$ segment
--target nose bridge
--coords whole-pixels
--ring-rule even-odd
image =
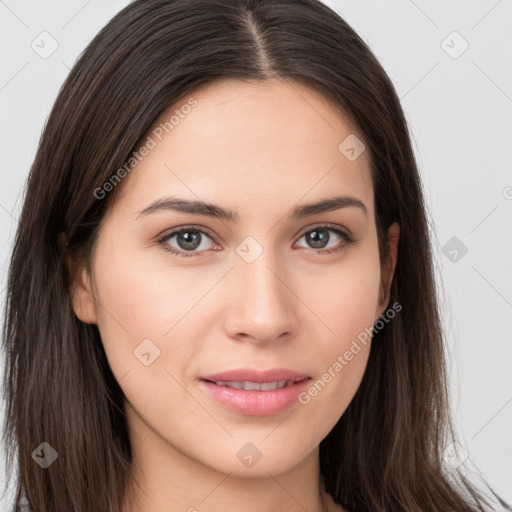
[[[237,253],[231,278],[231,289],[233,294],[228,314],[228,327],[231,337],[244,334],[260,342],[269,341],[293,329],[293,295],[286,285],[286,278],[284,266],[279,262],[278,255],[270,248],[265,248],[249,236],[237,248]]]

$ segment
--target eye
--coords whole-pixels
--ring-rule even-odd
[[[200,255],[200,252],[212,248],[211,244],[208,244],[207,239],[212,243],[214,242],[205,231],[194,228],[189,228],[185,227],[165,235],[156,241],[165,250],[179,256],[187,257]],[[173,246],[172,243],[176,244],[177,247]]]
[[[310,249],[315,249],[315,252],[324,253],[329,253],[339,251],[343,249],[354,241],[352,237],[336,226],[330,225],[322,225],[308,231],[302,235],[299,241],[304,237]],[[334,241],[334,245],[328,246],[331,241]],[[334,233],[334,238],[328,233]]]

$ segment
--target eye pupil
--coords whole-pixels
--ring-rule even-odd
[[[323,248],[329,240],[329,235],[327,230],[313,230],[307,235],[308,243],[312,244],[312,248]]]
[[[187,250],[192,250],[197,248],[200,244],[201,237],[200,233],[188,231],[182,231],[177,236],[177,240],[178,244],[182,249]]]

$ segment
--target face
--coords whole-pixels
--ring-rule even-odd
[[[274,80],[257,83],[226,81],[196,91],[192,108],[185,108],[188,97],[164,113],[144,138],[151,148],[121,184],[120,196],[103,222],[91,260],[91,275],[82,269],[75,284],[74,305],[78,318],[98,326],[110,366],[125,394],[129,427],[165,454],[228,473],[255,476],[277,474],[298,465],[313,452],[343,414],[357,390],[366,367],[371,343],[361,340],[388,305],[380,293],[389,289],[396,256],[397,231],[394,225],[389,234],[392,262],[389,272],[380,268],[369,153],[354,145],[354,128],[321,96],[298,83]],[[321,208],[323,201],[343,198],[330,208]],[[178,109],[171,128],[161,128]],[[190,201],[206,203],[215,207],[187,205]]]

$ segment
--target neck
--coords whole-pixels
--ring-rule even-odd
[[[132,475],[139,485],[130,484],[125,495],[124,512],[167,512],[171,511],[194,512],[240,512],[270,511],[291,512],[329,512],[342,509],[335,506],[331,498],[321,488],[319,474],[319,457],[318,448],[309,454],[296,466],[281,474],[272,474],[268,471],[257,477],[238,476],[233,472],[226,474],[209,467],[190,457],[162,438],[136,415],[131,417],[131,441],[133,458]]]

